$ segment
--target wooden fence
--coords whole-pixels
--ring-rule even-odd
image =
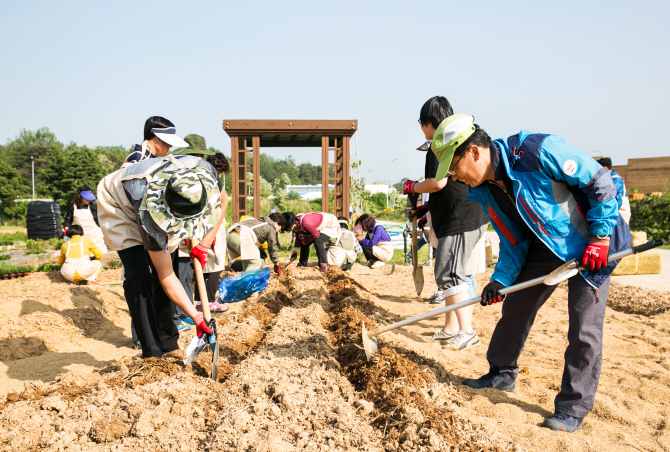
[[[637,189],[641,193],[663,192],[670,191],[670,157],[659,157],[655,158],[645,158],[629,159],[627,165],[613,166],[613,170],[623,177],[625,181],[628,193],[632,193],[633,189]]]

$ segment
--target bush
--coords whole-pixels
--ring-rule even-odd
[[[0,261],[9,260],[11,259],[11,255],[5,254],[0,254]]]
[[[645,196],[642,200],[630,200],[631,212],[631,216],[630,227],[631,231],[643,231],[647,233],[649,239],[665,238],[666,239],[670,238],[670,192],[666,192],[660,197]]]
[[[45,241],[37,239],[37,240],[28,239],[26,242],[26,248],[29,250],[44,250],[45,248]]]
[[[22,265],[4,264],[0,264],[0,275],[9,274],[15,274],[34,271],[34,267],[31,265]]]
[[[27,239],[27,233],[25,232],[17,232],[13,233],[0,233],[0,241],[9,241],[13,242],[22,241],[26,241]]]
[[[10,240],[0,240],[0,246],[13,246],[14,244],[14,242]]]
[[[53,249],[57,251],[60,250],[65,241],[64,239],[52,238],[50,240],[49,238],[49,243],[52,245]]]
[[[122,266],[122,262],[119,260],[111,260],[106,263],[106,267],[114,269],[123,267]]]
[[[60,271],[60,266],[56,264],[52,264],[46,263],[37,267],[36,271],[39,272],[47,272]]]
[[[30,249],[25,252],[25,255],[36,255],[47,254],[48,252],[47,250],[37,249]]]

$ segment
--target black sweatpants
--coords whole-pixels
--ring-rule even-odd
[[[362,245],[361,246],[364,255],[369,263],[372,264],[379,260],[373,253],[372,246]]]
[[[329,241],[332,238],[320,232],[320,236],[313,241],[319,264],[323,264],[327,263],[327,254],[325,246],[325,243]],[[299,264],[302,266],[307,266],[309,255],[309,250],[310,244],[302,244],[300,251]]]
[[[123,284],[124,294],[138,339],[141,344],[143,357],[161,357],[164,352],[172,351],[177,349],[178,332],[173,320],[175,306],[164,292],[148,254],[143,246],[139,245],[117,252],[123,264],[126,279]],[[173,255],[173,264],[176,268],[176,251]]]
[[[565,362],[560,393],[555,397],[555,410],[581,419],[592,410],[600,374],[602,358],[602,341],[604,317],[610,282],[609,277],[597,290],[590,286],[581,275],[576,275],[568,280],[568,310],[569,314],[568,337],[568,346],[564,355]],[[557,287],[541,284],[507,295],[502,306],[502,317],[497,324],[492,335],[487,355],[491,370],[506,373],[515,378],[519,373],[518,360],[538,311]],[[528,255],[515,284],[548,274],[564,263],[547,248],[531,244]]]
[[[178,257],[178,268],[179,270],[178,277],[189,299],[193,302],[194,298],[191,286],[191,281],[193,280],[194,272],[190,258],[186,257]],[[175,315],[174,319],[177,324],[181,323],[181,320],[188,318],[187,314],[177,306],[175,308]]]
[[[216,272],[204,273],[203,276],[205,283],[206,292],[208,300],[208,303],[211,303],[218,300],[216,298],[216,293],[218,289],[219,284],[221,271]],[[201,301],[198,286],[197,279],[196,281],[196,285],[195,300]]]

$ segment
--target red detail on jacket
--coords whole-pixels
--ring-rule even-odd
[[[524,208],[530,217],[544,233],[544,234],[548,235],[547,231],[545,229],[542,225],[535,217],[525,203],[521,197],[518,197],[518,199],[521,203],[521,204]]]
[[[514,247],[519,243],[500,218],[490,204],[488,207],[488,212],[489,216],[494,223],[507,239]]]

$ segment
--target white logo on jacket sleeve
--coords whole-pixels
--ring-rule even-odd
[[[578,168],[578,167],[577,163],[573,160],[568,160],[566,161],[565,161],[562,168],[564,173],[569,176],[571,176],[575,174]]]

